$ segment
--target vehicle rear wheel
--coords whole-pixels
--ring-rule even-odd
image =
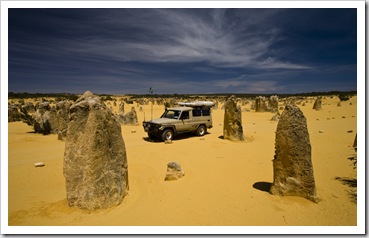
[[[206,127],[204,125],[200,125],[197,129],[196,131],[196,135],[198,136],[202,136],[205,135],[206,131]]]
[[[172,140],[173,138],[173,131],[171,129],[168,129],[164,130],[164,131],[162,135],[162,140],[164,141],[168,140]]]

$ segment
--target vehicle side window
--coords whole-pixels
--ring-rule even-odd
[[[197,109],[192,110],[193,114],[193,117],[197,117],[201,116],[201,109],[195,108]]]
[[[183,111],[181,115],[181,118],[179,119],[189,119],[189,111]]]
[[[180,114],[180,111],[175,111],[174,113],[174,117],[172,118],[177,119],[178,119]]]
[[[166,110],[164,114],[160,117],[165,118],[169,118],[178,119],[181,112],[181,111],[170,110]]]
[[[210,109],[203,109],[202,111],[202,115],[205,116],[210,116]]]

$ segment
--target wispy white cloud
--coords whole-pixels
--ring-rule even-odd
[[[18,90],[28,89],[27,84],[37,89],[47,90],[49,84],[57,85],[57,89],[62,87],[62,82],[71,89],[83,91],[87,87],[98,92],[133,93],[147,93],[147,87],[156,87],[156,93],[174,93],[173,90],[179,89],[178,93],[226,92],[242,93],[273,92],[293,90],[286,86],[308,83],[319,78],[319,88],[321,79],[337,84],[337,77],[343,82],[348,78],[355,87],[356,61],[351,59],[347,60],[347,52],[355,56],[351,35],[346,35],[343,41],[337,33],[327,39],[315,34],[315,24],[326,17],[315,19],[302,18],[291,28],[291,23],[301,11],[281,9],[63,9],[23,10],[19,9],[11,11],[9,25],[9,73],[11,80],[8,88]],[[324,47],[315,48],[323,39]],[[305,22],[304,28],[300,28],[300,21]],[[22,25],[22,21],[30,23]]]
[[[312,66],[304,65],[297,64],[288,62],[279,61],[276,59],[272,57],[269,57],[264,60],[260,62],[256,65],[256,67],[270,69],[310,69],[314,68]]]
[[[277,92],[283,90],[284,86],[279,84],[278,80],[270,80],[262,79],[262,77],[267,78],[266,75],[260,76],[261,75],[256,76],[248,75],[244,74],[234,78],[219,80],[213,82],[214,85],[220,89],[219,91],[226,91],[227,89],[234,92],[251,93]]]
[[[305,69],[310,67],[291,62],[282,62],[275,58],[270,62],[264,62],[274,43],[283,38],[279,29],[272,27],[265,27],[265,19],[260,15],[271,15],[272,11],[264,11],[257,15],[253,14],[248,17],[243,16],[242,20],[228,17],[226,9],[214,9],[194,14],[194,11],[188,11],[181,9],[147,9],[140,11],[136,9],[125,16],[110,14],[99,15],[91,25],[108,25],[118,32],[110,34],[106,37],[87,37],[78,41],[73,40],[64,46],[67,50],[72,50],[80,54],[96,55],[122,61],[159,62],[181,63],[186,62],[203,62],[218,67],[241,67],[299,69]],[[80,30],[89,31],[89,26]]]

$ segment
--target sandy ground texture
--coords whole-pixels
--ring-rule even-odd
[[[57,140],[57,135],[42,135],[33,133],[33,128],[22,122],[9,122],[8,143],[8,222],[9,226],[63,226],[96,226],[180,226],[184,225],[195,226],[357,226],[357,206],[355,202],[355,189],[349,186],[356,177],[356,172],[348,158],[356,154],[352,147],[357,129],[357,102],[355,97],[343,102],[341,107],[337,107],[338,98],[323,97],[322,111],[312,110],[314,100],[307,100],[306,106],[299,105],[307,120],[312,148],[312,160],[319,203],[314,203],[304,198],[289,196],[282,197],[269,194],[268,190],[273,180],[273,168],[272,161],[274,154],[275,131],[278,123],[270,120],[274,114],[269,112],[256,113],[252,110],[242,113],[243,130],[246,138],[245,142],[234,142],[221,139],[223,126],[224,110],[219,109],[213,110],[213,126],[203,138],[190,135],[179,136],[170,144],[144,140],[147,136],[142,127],[145,112],[146,121],[151,118],[150,105],[143,106],[144,113],[135,104],[140,126],[121,126],[127,152],[129,175],[129,194],[118,207],[91,212],[69,207],[66,200],[65,179],[63,175],[63,159],[65,142]],[[167,165],[171,161],[179,161],[186,175],[177,181],[164,181]],[[163,106],[154,105],[153,117],[159,117],[164,110]],[[34,167],[35,162],[45,162],[45,167]],[[126,105],[126,112],[130,110],[130,105]]]

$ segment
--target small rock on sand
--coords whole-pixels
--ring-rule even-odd
[[[165,181],[168,181],[177,180],[185,175],[184,171],[182,170],[181,165],[177,162],[171,162],[167,164],[167,173],[165,179]]]
[[[37,167],[44,167],[45,165],[45,163],[43,162],[38,162],[34,163],[34,166]]]

